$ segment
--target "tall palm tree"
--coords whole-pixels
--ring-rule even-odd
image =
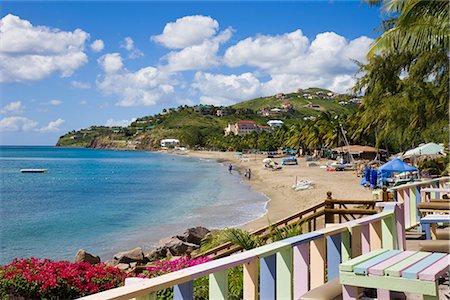
[[[424,51],[437,50],[441,50],[448,51],[450,30],[449,21],[449,0],[386,0],[384,6],[385,10],[390,14],[399,14],[394,26],[378,38],[373,44],[368,54],[369,58],[378,52],[389,53],[398,51],[402,52],[419,53]]]

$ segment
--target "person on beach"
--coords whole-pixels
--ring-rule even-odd
[[[251,169],[249,168],[247,172],[247,177],[249,181],[251,178]]]
[[[229,164],[229,165],[228,169],[230,174],[231,174],[232,168],[232,164]]]

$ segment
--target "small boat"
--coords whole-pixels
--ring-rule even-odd
[[[48,171],[48,169],[21,169],[20,172],[23,173],[47,173]]]

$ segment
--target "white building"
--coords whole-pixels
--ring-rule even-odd
[[[280,120],[269,120],[267,123],[269,126],[273,128],[280,127],[284,124],[284,122]]]
[[[174,147],[179,145],[180,143],[178,139],[163,139],[162,141],[161,139],[160,145],[161,143],[161,147],[167,147],[172,146]]]

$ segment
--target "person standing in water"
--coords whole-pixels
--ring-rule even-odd
[[[251,169],[249,168],[247,172],[247,175],[249,181],[251,178]]]
[[[232,164],[229,164],[229,165],[228,169],[230,174],[231,174],[232,168]]]

